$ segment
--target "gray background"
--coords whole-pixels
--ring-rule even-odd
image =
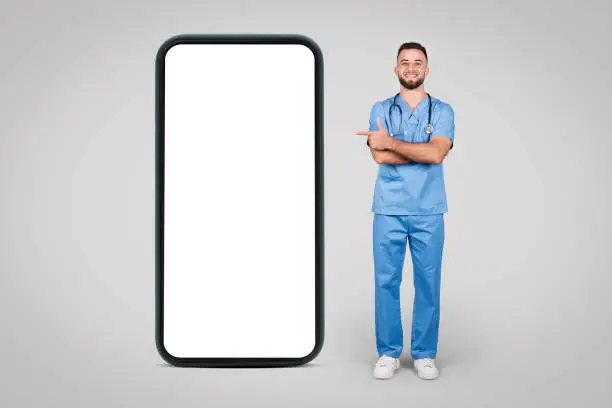
[[[2,191],[0,312],[2,357],[0,407],[80,406],[373,406],[393,402],[417,406],[609,406],[612,323],[609,241],[612,233],[609,154],[612,144],[610,129],[610,2],[583,1],[570,4],[550,1],[494,2],[325,1],[299,2],[182,1],[178,2],[11,1],[0,5],[0,35],[3,41],[0,71],[0,187]],[[324,350],[310,366],[290,369],[246,370],[178,369],[165,364],[154,347],[154,57],[161,42],[180,33],[297,33],[309,36],[321,46],[325,60],[326,340]],[[442,374],[438,381],[422,382],[410,372],[410,360],[392,381],[382,382],[371,379],[371,365],[375,360],[370,206],[376,167],[356,130],[365,129],[372,102],[392,95],[398,88],[392,70],[398,45],[414,39],[429,48],[431,72],[426,90],[453,105],[456,115],[456,146],[445,163],[450,207],[443,273],[439,363]],[[407,263],[402,293],[405,326],[410,323],[412,274]]]

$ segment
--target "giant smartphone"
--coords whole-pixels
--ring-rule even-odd
[[[310,38],[298,35],[179,35],[166,40],[157,51],[156,66],[156,342],[159,353],[169,363],[176,366],[245,367],[285,366],[304,364],[314,359],[321,349],[323,341],[323,61],[321,50]]]

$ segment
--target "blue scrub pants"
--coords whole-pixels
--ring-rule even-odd
[[[392,215],[374,214],[373,229],[373,246],[375,277],[375,324],[376,344],[379,356],[385,355],[399,358],[403,348],[403,335],[400,304],[400,287],[407,243],[410,249],[413,267],[414,295],[411,338],[411,355],[413,359],[426,358],[435,358],[437,351],[440,308],[440,291],[441,269],[444,240],[444,214],[422,215]]]

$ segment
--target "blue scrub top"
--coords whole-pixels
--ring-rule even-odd
[[[444,177],[443,164],[408,163],[400,165],[380,164],[374,190],[372,212],[379,214],[396,215],[417,215],[440,214],[448,211]],[[454,111],[450,105],[432,96],[432,119],[433,131],[430,136],[425,130],[428,119],[429,100],[427,96],[418,104],[413,112],[409,106],[399,95],[395,101],[402,109],[401,127],[400,129],[399,111],[396,106],[392,111],[393,117],[393,130],[389,116],[389,108],[393,102],[393,97],[375,103],[370,112],[369,131],[379,130],[376,118],[379,118],[389,134],[397,139],[414,143],[420,143],[429,142],[431,136],[444,136],[450,138],[454,143]]]

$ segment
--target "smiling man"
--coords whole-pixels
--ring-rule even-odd
[[[370,112],[369,131],[361,131],[356,134],[367,136],[367,142],[374,160],[379,164],[372,206],[373,218],[373,243],[375,286],[375,324],[376,344],[379,358],[374,369],[374,377],[380,379],[391,378],[399,367],[399,358],[403,349],[403,333],[400,308],[400,288],[407,244],[410,248],[413,270],[414,295],[410,353],[418,376],[423,379],[436,379],[439,373],[435,360],[437,353],[440,312],[440,289],[442,257],[444,242],[444,214],[448,212],[443,169],[443,162],[454,142],[454,111],[449,104],[430,96],[424,89],[424,82],[429,73],[427,51],[420,43],[408,42],[399,47],[395,70],[401,89],[395,96],[375,103]]]

